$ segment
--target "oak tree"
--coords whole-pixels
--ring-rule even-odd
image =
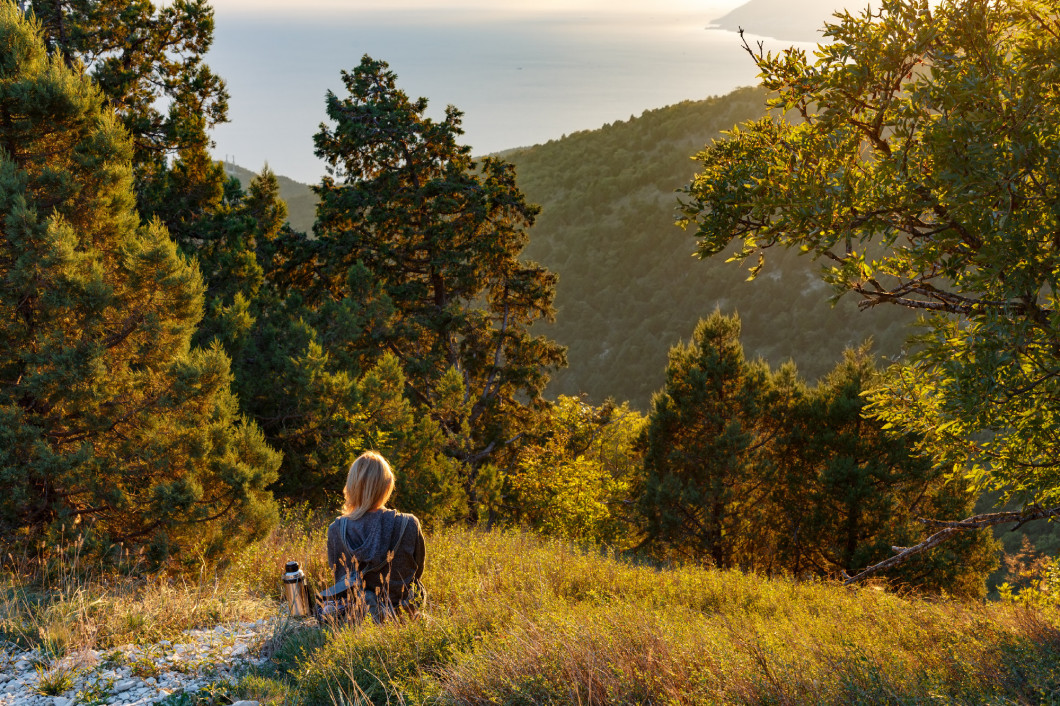
[[[918,448],[954,474],[1023,507],[945,524],[917,552],[970,528],[1057,515],[1060,510],[1060,315],[1058,308],[1060,233],[1060,21],[1052,4],[1035,0],[945,0],[934,7],[925,0],[883,0],[876,11],[837,14],[814,58],[796,48],[770,55],[750,49],[778,115],[742,125],[698,155],[702,168],[687,190],[683,223],[695,227],[701,256],[717,254],[734,242],[741,244],[740,258],[759,256],[774,247],[797,248],[822,261],[822,276],[839,294],[854,292],[863,307],[900,306],[923,312],[921,328],[904,358],[871,393],[870,411],[890,427],[918,435]]]

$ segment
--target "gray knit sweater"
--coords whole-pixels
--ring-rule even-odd
[[[414,515],[404,515],[391,509],[380,509],[366,514],[355,521],[341,516],[329,525],[327,533],[327,555],[337,583],[347,576],[360,572],[366,589],[374,590],[386,586],[391,604],[396,605],[407,596],[412,585],[420,580],[424,569],[425,544],[419,521]],[[408,518],[403,535],[398,538],[404,516]],[[387,556],[392,550],[394,556]]]

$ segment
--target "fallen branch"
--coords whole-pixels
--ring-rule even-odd
[[[1034,507],[1020,511],[990,513],[977,515],[958,521],[946,521],[920,518],[919,521],[926,524],[944,527],[918,544],[908,547],[892,547],[898,554],[866,568],[852,577],[845,574],[844,586],[859,582],[872,575],[903,563],[911,557],[935,547],[941,544],[964,531],[983,528],[1013,522],[1017,523],[1015,530],[1030,521],[1056,517],[1060,517],[1060,506],[1049,508]]]

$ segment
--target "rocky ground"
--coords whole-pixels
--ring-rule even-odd
[[[77,704],[100,704],[139,706],[173,700],[175,695],[198,691],[220,682],[232,682],[243,669],[263,662],[262,649],[276,628],[274,622],[262,620],[252,623],[235,623],[210,629],[185,631],[177,640],[163,640],[149,645],[127,645],[105,651],[85,650],[55,660],[37,650],[21,651],[9,646],[0,646],[0,706],[73,706]],[[256,702],[240,702],[245,706]]]

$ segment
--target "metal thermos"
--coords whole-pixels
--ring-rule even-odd
[[[295,560],[286,562],[282,583],[283,596],[288,605],[291,617],[304,617],[310,615],[310,608],[309,597],[304,574]]]

